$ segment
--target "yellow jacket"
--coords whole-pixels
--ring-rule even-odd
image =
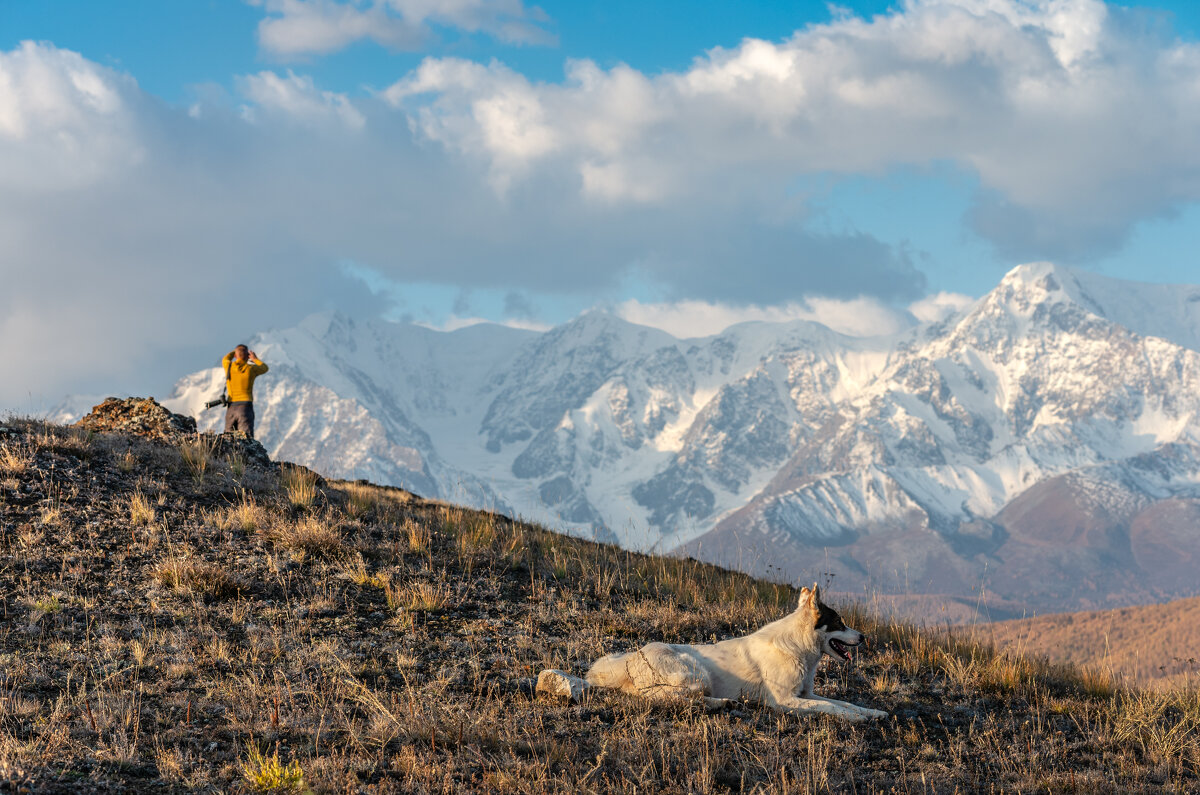
[[[226,387],[228,398],[231,402],[246,401],[253,401],[253,383],[256,377],[268,371],[268,366],[256,358],[240,363],[235,361],[232,352],[223,357],[222,366],[227,375]]]

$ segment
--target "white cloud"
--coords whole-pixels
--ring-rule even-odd
[[[909,305],[909,312],[922,323],[930,323],[937,322],[964,311],[972,305],[977,299],[961,294],[942,291],[929,295]]]
[[[36,192],[52,184],[55,189],[82,187],[114,171],[138,164],[144,154],[130,127],[131,104],[137,102],[139,95],[135,81],[89,61],[75,53],[27,41],[10,52],[0,52],[0,183]]]
[[[449,58],[428,60],[385,93],[390,102],[410,111],[425,138],[490,162],[493,184],[507,191],[516,180],[542,171],[573,179],[582,194],[604,202],[665,203],[703,194],[735,200],[781,194],[797,174],[878,174],[897,167],[950,162],[979,177],[980,201],[971,218],[977,230],[1014,254],[1079,257],[1116,246],[1135,221],[1168,213],[1181,202],[1200,200],[1200,102],[1200,46],[1175,40],[1155,40],[1128,12],[1114,13],[1101,0],[908,0],[899,11],[865,20],[847,16],[805,29],[779,43],[748,39],[735,49],[713,49],[686,70],[648,76],[622,65],[606,71],[587,61],[570,63],[564,83],[536,83],[496,62],[485,66]]]
[[[365,123],[365,118],[345,95],[317,89],[311,77],[298,76],[289,69],[285,78],[269,71],[239,78],[239,86],[242,92],[253,104],[246,111],[247,117],[253,119],[259,109],[268,112],[279,112],[289,117],[305,123],[320,124],[333,120],[350,129],[361,129]]]
[[[502,320],[496,320],[482,317],[462,316],[451,314],[442,324],[436,324],[420,321],[413,321],[415,325],[423,326],[434,330],[448,332],[481,324],[492,324],[506,326],[512,328],[536,331],[545,331],[552,327],[548,324],[526,320],[509,318]]]
[[[619,299],[631,273],[688,304],[625,306],[629,318],[697,334],[741,320],[806,317],[854,334],[886,332],[907,321],[899,306],[927,291],[909,255],[862,232],[815,234],[798,183],[810,175],[883,174],[900,165],[950,161],[978,174],[982,192],[970,220],[998,245],[1046,258],[1115,244],[1132,223],[1200,198],[1200,47],[1135,31],[1129,15],[1088,0],[1040,2],[1009,0],[910,1],[900,11],[866,21],[843,16],[777,43],[749,40],[734,49],[710,51],[681,72],[647,75],[628,67],[571,62],[563,83],[534,82],[501,65],[432,58],[383,94],[349,97],[323,90],[304,74],[263,72],[237,82],[247,115],[212,100],[178,109],[142,92],[133,78],[48,44],[23,44],[0,55],[0,407],[39,391],[53,401],[68,388],[130,390],[189,371],[238,338],[332,305],[368,314],[384,308],[363,284],[336,271],[341,260],[365,263],[393,281],[543,295]],[[279,2],[267,6],[272,19],[347,8],[360,15],[378,6]],[[913,306],[914,317],[938,317],[960,299],[936,295]],[[450,24],[442,11],[412,12],[429,29]],[[29,362],[30,341],[55,355]]]
[[[554,40],[542,26],[546,16],[536,8],[526,8],[520,0],[261,0],[268,15],[258,25],[259,42],[265,50],[282,57],[332,53],[364,39],[390,48],[409,50],[418,48],[432,36],[435,28],[444,27],[471,33],[484,33],[504,42],[519,44],[548,44]]]
[[[680,338],[707,336],[717,334],[735,324],[753,321],[778,323],[800,320],[821,323],[842,334],[859,337],[891,334],[911,325],[911,320],[904,314],[872,298],[861,297],[849,300],[815,298],[773,306],[737,306],[715,302],[688,300],[669,302],[646,303],[633,299],[622,302],[614,309],[617,315],[630,322],[658,328]]]

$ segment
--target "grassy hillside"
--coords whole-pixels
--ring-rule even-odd
[[[873,640],[854,665],[826,664],[818,678],[818,692],[890,711],[890,720],[851,725],[826,717],[781,716],[751,704],[711,714],[695,702],[654,702],[600,690],[577,705],[536,698],[533,678],[546,666],[582,673],[597,656],[652,640],[703,641],[746,632],[792,609],[792,590],[686,560],[645,556],[566,537],[500,516],[428,501],[399,490],[324,481],[303,469],[269,466],[225,440],[177,436],[175,444],[12,419],[0,427],[0,787],[30,785],[34,791],[717,792],[1195,791],[1200,785],[1200,701],[1195,692],[1115,691],[1106,677],[1028,660],[871,618],[843,604],[843,615]]]
[[[989,641],[1002,648],[1029,655],[1044,656],[1053,660],[1110,671],[1116,675],[1143,684],[1171,687],[1185,687],[1190,683],[1200,683],[1200,597],[1157,605],[1138,606],[1099,611],[1047,615],[981,626],[980,630]]]

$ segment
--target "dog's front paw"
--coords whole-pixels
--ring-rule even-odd
[[[861,708],[865,719],[881,719],[890,717],[889,712],[878,710],[867,708]]]

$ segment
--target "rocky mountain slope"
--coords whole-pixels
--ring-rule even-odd
[[[1200,555],[1200,288],[1130,284],[1048,264],[1019,267],[963,314],[887,338],[851,339],[809,322],[740,324],[712,337],[684,340],[595,311],[543,334],[483,324],[450,333],[326,313],[252,341],[273,371],[257,384],[261,440],[270,452],[343,477],[362,477],[517,515],[636,549],[672,549],[778,578],[833,574],[840,589],[988,601],[997,611],[1072,609],[1189,596],[1200,591],[1192,571]],[[166,404],[212,428],[221,418],[200,406],[221,391],[217,367],[183,378]]]
[[[710,712],[700,701],[663,701],[597,690],[575,703],[535,696],[534,677],[548,666],[579,674],[598,656],[653,641],[692,642],[744,633],[794,608],[795,590],[690,560],[640,555],[390,488],[334,481],[262,458],[244,438],[191,434],[187,422],[147,400],[110,401],[77,428],[0,417],[0,791],[39,793],[146,792],[596,793],[1077,791],[1096,792],[1193,792],[1200,783],[1200,705],[1193,692],[1116,692],[1106,679],[873,618],[841,602],[847,622],[869,634],[870,646],[851,663],[822,665],[815,682],[818,693],[888,710],[888,719],[853,725],[827,716],[780,715],[749,702]]]

